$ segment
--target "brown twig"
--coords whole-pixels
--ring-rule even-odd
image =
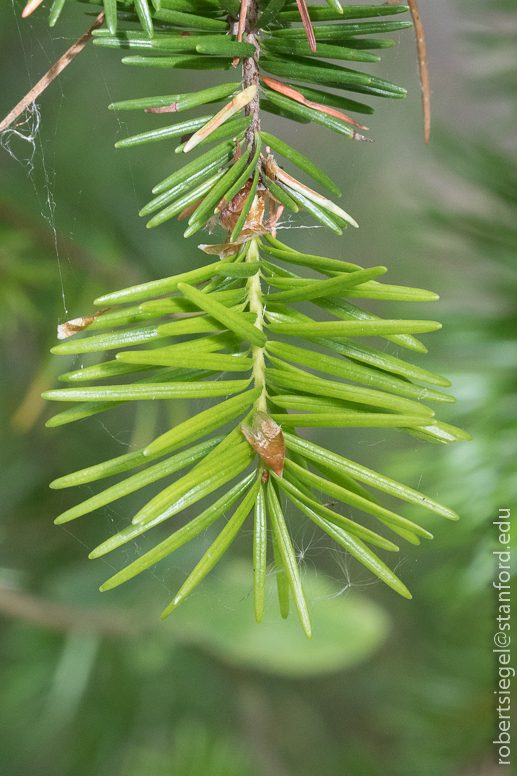
[[[418,0],[407,0],[415,29],[417,45],[417,52],[422,94],[422,105],[424,121],[424,141],[426,145],[429,141],[431,122],[430,95],[429,75],[425,39],[417,1]]]
[[[241,6],[240,10],[238,30],[237,37],[237,41],[240,42],[242,41],[242,37],[245,29],[245,24],[250,0],[241,0]]]
[[[60,58],[40,80],[25,96],[0,124],[0,132],[5,131],[39,96],[85,46],[92,36],[93,31],[101,26],[104,22],[105,15],[102,11],[89,28],[76,42],[68,51],[63,54]]]

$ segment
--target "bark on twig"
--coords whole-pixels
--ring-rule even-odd
[[[250,154],[254,152],[255,144],[255,133],[260,132],[259,97],[259,68],[255,57],[247,57],[243,59],[242,72],[243,70],[243,90],[254,84],[257,88],[257,92],[255,96],[245,108],[244,112],[246,116],[252,115],[252,123],[246,131],[246,141],[250,150]],[[255,46],[257,60],[259,55],[257,36],[255,30],[258,17],[258,3],[254,0],[250,0],[248,7],[246,23],[247,34],[245,36],[245,41]]]

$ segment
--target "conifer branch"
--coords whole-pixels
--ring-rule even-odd
[[[290,145],[261,128],[268,111],[300,124],[311,122],[340,136],[337,140],[364,139],[347,113],[370,114],[373,108],[348,96],[351,91],[361,99],[403,99],[406,89],[379,77],[335,62],[376,64],[381,57],[369,50],[389,47],[387,38],[363,37],[409,28],[412,22],[395,18],[410,8],[392,4],[373,6],[310,5],[273,0],[264,8],[255,0],[225,0],[224,8],[211,0],[189,0],[189,10],[154,5],[128,0],[121,18],[111,0],[105,6],[108,29],[95,31],[95,45],[125,51],[124,64],[149,68],[228,70],[242,62],[242,83],[224,83],[195,92],[136,98],[115,103],[109,108],[174,114],[204,105],[208,113],[120,140],[117,148],[178,139],[179,166],[153,188],[153,198],[140,211],[153,229],[174,217],[189,220],[184,237],[221,227],[227,232],[225,241],[199,247],[218,259],[200,268],[104,295],[95,301],[103,310],[71,321],[63,330],[70,337],[52,349],[55,354],[109,353],[104,361],[61,375],[65,387],[44,393],[45,398],[69,403],[47,425],[60,425],[103,412],[130,401],[211,398],[215,403],[152,440],[146,447],[58,478],[51,487],[62,488],[123,474],[123,478],[58,516],[56,523],[68,522],[173,474],[175,478],[144,505],[130,523],[91,552],[91,559],[111,552],[209,496],[212,504],[105,583],[105,591],[148,569],[227,514],[229,518],[162,615],[167,617],[221,559],[254,508],[254,599],[256,620],[262,620],[268,547],[273,552],[281,615],[287,616],[291,596],[307,638],[312,634],[303,587],[284,514],[286,500],[400,595],[410,599],[411,593],[375,552],[400,549],[382,533],[413,544],[433,536],[403,513],[404,501],[453,520],[457,514],[420,493],[303,438],[303,428],[391,428],[441,445],[468,439],[468,433],[437,420],[429,403],[452,403],[448,380],[363,341],[377,335],[405,350],[426,352],[417,336],[441,328],[436,321],[381,318],[360,307],[362,298],[430,302],[438,297],[430,291],[381,283],[385,269],[297,251],[276,239],[276,227],[284,210],[307,215],[338,235],[356,220],[331,198],[342,194],[328,175]],[[356,510],[350,518],[321,501],[321,493]],[[403,504],[388,510],[370,490],[391,495]],[[364,513],[377,520],[379,532],[363,524]],[[313,189],[298,179],[296,168],[314,180]],[[53,6],[53,23],[63,7]],[[310,278],[297,268],[310,268]]]

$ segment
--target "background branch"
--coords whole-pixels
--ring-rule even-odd
[[[101,27],[105,19],[105,15],[102,11],[96,18],[92,25],[88,29],[62,56],[4,119],[0,124],[0,132],[5,131],[39,96],[50,84],[68,65],[84,47],[92,37],[93,31]]]

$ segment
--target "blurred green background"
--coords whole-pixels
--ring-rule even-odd
[[[450,448],[429,445],[391,430],[335,432],[324,441],[344,455],[415,487],[459,512],[461,521],[452,525],[406,506],[404,514],[431,529],[435,541],[401,550],[397,572],[414,593],[412,602],[400,599],[294,513],[290,521],[311,604],[315,638],[307,644],[295,616],[282,622],[271,588],[266,622],[256,627],[252,616],[249,531],[181,608],[164,624],[156,618],[198,559],[209,538],[181,550],[142,577],[102,597],[97,588],[112,572],[145,551],[144,540],[126,548],[110,562],[85,560],[89,549],[120,527],[134,511],[139,497],[62,527],[52,526],[54,517],[78,501],[77,492],[48,490],[50,479],[123,452],[149,432],[146,411],[123,408],[64,428],[44,429],[51,411],[38,397],[61,373],[81,364],[50,358],[57,323],[92,311],[92,298],[113,289],[199,266],[207,259],[172,221],[150,232],[136,214],[149,198],[150,187],[174,169],[173,146],[161,143],[125,151],[113,149],[114,142],[163,118],[108,112],[109,102],[144,95],[187,91],[217,83],[220,74],[155,73],[121,65],[117,54],[89,46],[39,99],[40,114],[0,138],[0,410],[2,441],[0,452],[0,719],[2,772],[9,776],[403,776],[492,776],[495,772],[495,667],[492,651],[496,599],[492,588],[497,510],[515,504],[517,437],[516,249],[515,72],[511,64],[511,30],[516,24],[515,4],[502,0],[493,3],[421,2],[432,78],[433,129],[429,146],[424,148],[413,34],[402,33],[377,67],[379,74],[409,88],[407,101],[379,101],[369,125],[376,144],[349,143],[314,126],[293,126],[269,116],[264,123],[332,174],[343,191],[342,204],[362,226],[338,238],[300,218],[278,236],[298,249],[389,268],[388,281],[438,291],[441,301],[427,306],[378,303],[375,310],[389,316],[442,320],[444,330],[424,337],[430,354],[415,357],[419,365],[450,377],[458,404],[445,407],[441,418],[467,429],[475,439]],[[1,114],[2,118],[87,26],[84,7],[70,3],[55,31],[49,31],[43,7],[25,22],[20,19],[23,2],[13,0],[0,4]],[[174,423],[187,408],[175,406]]]

